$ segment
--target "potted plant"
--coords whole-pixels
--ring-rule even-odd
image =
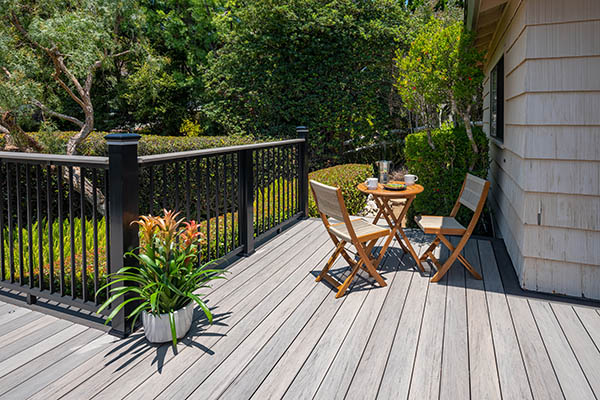
[[[133,251],[124,254],[138,260],[138,266],[125,266],[116,273],[109,275],[109,282],[97,291],[99,292],[110,286],[110,297],[98,308],[100,312],[125,294],[132,294],[124,301],[119,303],[109,315],[105,323],[110,322],[125,305],[134,301],[136,306],[128,316],[132,321],[132,329],[141,313],[146,339],[154,344],[172,341],[173,345],[189,331],[192,322],[194,306],[198,305],[203,311],[210,323],[212,323],[212,314],[202,299],[204,295],[196,293],[201,289],[207,287],[210,281],[222,277],[222,270],[207,268],[209,264],[198,266],[201,238],[199,227],[195,221],[187,222],[177,218],[179,213],[163,210],[163,217],[143,216],[136,222],[140,227],[140,246],[137,254]]]

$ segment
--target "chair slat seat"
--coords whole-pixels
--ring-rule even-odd
[[[427,234],[437,234],[439,233],[451,235],[462,235],[466,232],[466,228],[453,217],[435,216],[430,216],[427,215],[423,216],[417,216],[415,220],[418,226]]]
[[[362,219],[353,219],[351,223],[358,239],[362,241],[366,241],[379,238],[390,234],[390,229],[372,224]],[[339,238],[347,242],[352,242],[352,239],[345,223],[340,223],[338,224],[334,224],[329,227],[329,231]]]

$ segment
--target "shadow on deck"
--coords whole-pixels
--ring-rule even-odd
[[[318,220],[304,220],[272,239],[251,256],[232,264],[228,280],[216,281],[207,298],[216,318],[210,326],[199,312],[191,332],[174,351],[170,345],[150,346],[140,331],[121,341],[98,330],[5,303],[0,306],[0,396],[4,398],[110,398],[220,398],[224,399],[269,398],[427,399],[432,398],[593,398],[600,395],[600,318],[598,303],[527,292],[520,289],[502,241],[473,238],[463,253],[485,279],[477,282],[457,263],[440,283],[429,283],[429,272],[420,273],[408,255],[403,254],[397,244],[389,250],[379,270],[389,286],[380,288],[364,275],[357,279],[345,297],[336,300],[334,288],[313,280],[334,248]],[[416,250],[422,252],[431,239],[413,230],[410,236]],[[341,279],[348,271],[341,258],[333,269]]]

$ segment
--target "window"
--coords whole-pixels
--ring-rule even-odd
[[[503,141],[504,137],[504,63],[503,56],[492,70],[490,78],[490,135],[498,140]]]

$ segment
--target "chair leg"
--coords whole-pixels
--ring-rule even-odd
[[[381,276],[377,271],[372,261],[368,256],[361,244],[359,244],[356,247],[361,258],[361,260],[365,265],[370,275],[383,287],[387,286],[386,282],[385,282]]]
[[[345,280],[342,285],[339,286],[338,291],[335,298],[339,298],[343,296],[347,290],[354,278],[360,268],[361,265],[363,261],[361,259],[355,266],[350,274]]]
[[[420,258],[421,262],[422,261],[426,260],[431,252],[437,247],[440,242],[439,236],[438,238],[436,235],[436,237],[434,240]]]
[[[473,267],[463,256],[459,254],[458,259],[468,271],[472,274],[474,278],[478,280],[482,280],[481,276]]]
[[[345,243],[344,241],[339,241],[334,252],[320,273],[315,280],[318,282],[322,280],[325,275],[326,275],[333,264],[339,255],[342,251],[344,247]]]
[[[481,276],[462,255],[460,252],[466,243],[467,239],[462,238],[456,249],[452,244],[445,236],[439,235],[443,243],[449,248],[451,252],[455,252],[458,250],[457,258],[463,265],[473,276],[476,279],[481,280],[482,278]]]
[[[436,282],[440,281],[447,272],[457,258],[458,256],[458,252],[454,251],[442,266],[437,271],[431,279],[431,282]]]
[[[458,259],[475,278],[481,280],[482,278],[477,272],[460,253],[462,250],[468,239],[463,237],[458,245],[459,246],[454,247],[445,236],[439,235],[440,240],[449,248],[451,252],[450,257],[446,261],[441,268],[439,268],[435,275],[432,277],[431,282],[439,282],[446,273],[455,261]]]

